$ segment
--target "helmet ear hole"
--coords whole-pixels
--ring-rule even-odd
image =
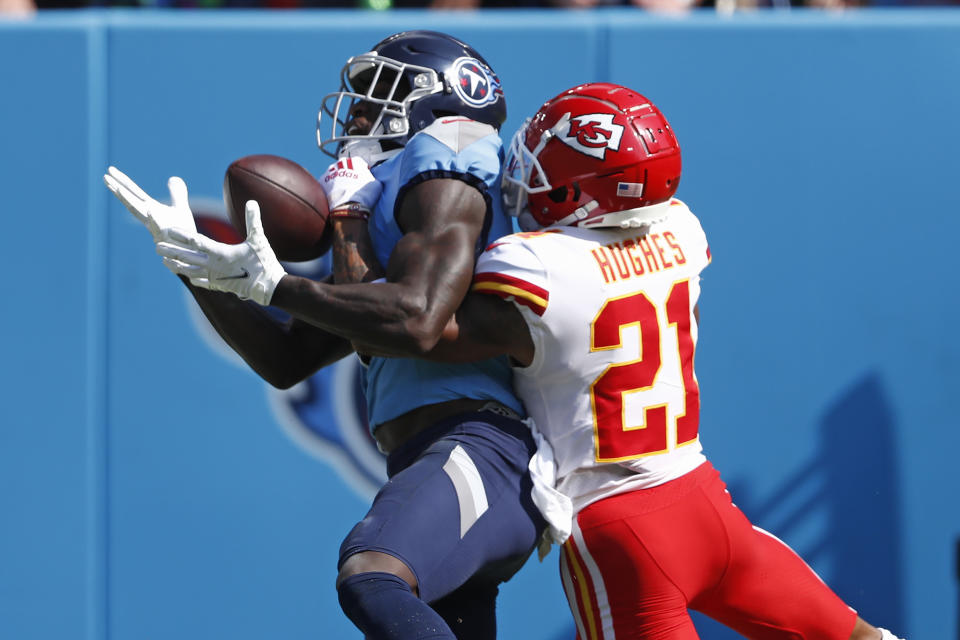
[[[550,191],[547,195],[554,203],[561,203],[566,201],[570,190],[565,184]],[[572,196],[571,201],[575,202],[579,201],[581,194],[580,186],[578,182],[572,182]]]

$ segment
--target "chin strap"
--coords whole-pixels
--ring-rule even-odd
[[[667,219],[669,215],[670,201],[644,207],[608,213],[598,217],[587,219],[590,213],[597,208],[598,204],[595,200],[587,203],[563,218],[549,225],[549,227],[576,226],[587,228],[606,228],[615,227],[623,229],[638,228],[661,222]],[[524,209],[518,217],[518,225],[522,231],[534,231],[544,228],[533,216],[528,210]]]
[[[591,201],[557,223],[558,225],[569,224],[575,224],[584,228],[601,227],[636,228],[661,222],[669,216],[670,200],[664,202],[642,207],[609,213],[585,220],[588,214],[597,207],[596,201]]]
[[[596,200],[592,200],[578,208],[572,213],[559,220],[550,226],[564,226],[576,224],[588,217],[588,216],[593,210],[597,208],[598,204]]]

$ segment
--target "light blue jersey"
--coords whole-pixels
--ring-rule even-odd
[[[488,205],[484,231],[478,241],[476,256],[490,241],[512,232],[510,221],[502,209],[500,191],[500,172],[502,157],[502,143],[497,132],[493,127],[460,117],[448,117],[439,119],[412,137],[401,152],[373,168],[373,175],[383,184],[383,191],[369,222],[370,235],[377,258],[385,266],[402,233],[395,220],[398,195],[419,183],[431,178],[452,178],[464,180],[482,192]],[[506,357],[471,363],[438,363],[415,359],[373,357],[365,370],[363,378],[366,394],[369,423],[371,428],[420,406],[462,398],[495,400],[525,416],[524,408],[513,392],[511,368]]]

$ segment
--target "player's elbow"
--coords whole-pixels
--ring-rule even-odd
[[[408,295],[402,299],[401,303],[398,307],[399,315],[398,331],[395,335],[395,346],[404,355],[412,357],[419,357],[431,350],[440,338],[445,322],[439,318],[438,310],[431,304],[427,296],[417,295]]]
[[[263,380],[276,389],[283,390],[289,389],[305,379],[306,375],[294,375],[288,372],[266,371],[258,370],[256,372]]]
[[[442,331],[436,330],[424,323],[415,329],[412,329],[408,337],[408,345],[409,355],[416,357],[423,357],[432,351],[437,344],[442,334]]]
[[[428,314],[409,319],[405,324],[404,349],[406,355],[419,358],[423,357],[429,353],[436,347],[442,336],[445,323]]]
[[[395,346],[401,355],[409,357],[421,357],[432,349],[440,338],[441,331],[436,329],[436,323],[426,312],[406,317],[402,324],[402,328],[396,337]]]
[[[306,363],[286,361],[280,365],[265,365],[261,363],[256,364],[248,362],[253,370],[266,382],[275,388],[282,390],[288,389],[305,380],[321,366],[319,365],[310,365]]]

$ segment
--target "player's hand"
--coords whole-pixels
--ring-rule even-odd
[[[263,230],[259,206],[256,201],[251,200],[246,203],[245,211],[248,234],[244,242],[236,245],[220,243],[195,232],[188,232],[176,228],[163,232],[163,240],[157,244],[157,252],[164,257],[164,264],[173,271],[190,279],[191,283],[202,288],[233,293],[242,299],[250,299],[264,306],[269,305],[276,287],[286,273],[269,244]]]
[[[107,187],[141,223],[145,225],[150,232],[155,242],[160,242],[162,231],[170,229],[181,229],[188,232],[196,233],[196,226],[193,215],[189,207],[187,187],[180,177],[171,177],[168,182],[172,205],[165,205],[152,198],[127,176],[111,165],[103,179]]]
[[[320,183],[327,198],[329,209],[332,213],[339,209],[348,209],[352,211],[369,214],[379,199],[382,191],[382,185],[372,174],[366,161],[359,157],[340,158],[331,165],[321,179]]]

